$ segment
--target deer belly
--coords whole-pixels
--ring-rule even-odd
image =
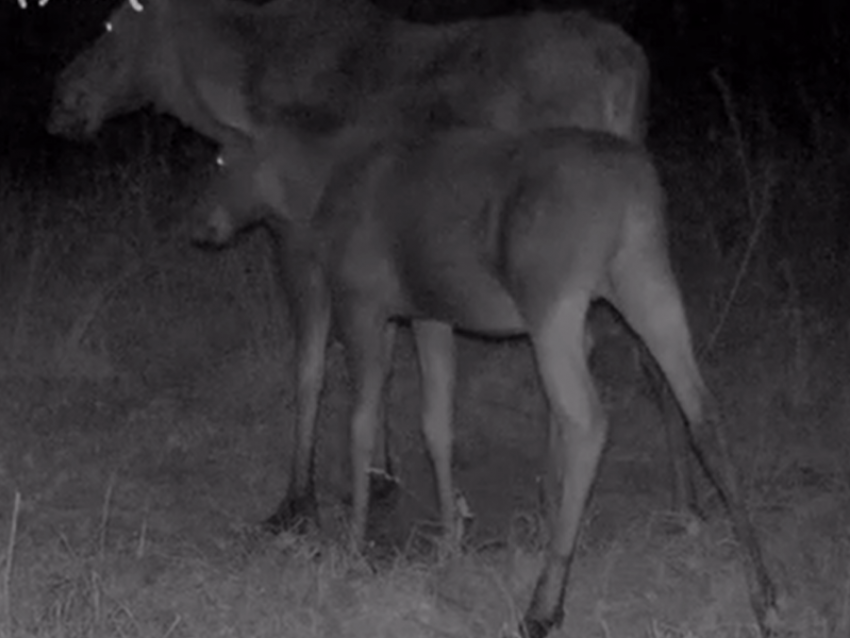
[[[525,323],[513,298],[497,277],[471,260],[462,262],[432,263],[426,268],[407,268],[402,278],[409,305],[413,310],[413,318],[430,319],[446,322],[459,329],[482,333],[510,335],[525,332]]]

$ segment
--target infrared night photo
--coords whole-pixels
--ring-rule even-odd
[[[850,84],[850,6],[837,0],[263,0],[0,0],[0,602],[0,638],[50,637],[463,638],[842,638],[850,634]]]

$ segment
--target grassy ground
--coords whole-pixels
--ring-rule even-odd
[[[269,243],[261,231],[244,237],[233,250],[206,254],[187,245],[170,230],[194,198],[208,148],[168,155],[163,138],[109,146],[109,135],[100,150],[69,147],[6,169],[0,182],[2,288],[0,416],[0,636],[491,637],[512,626],[525,606],[541,563],[537,479],[545,442],[543,405],[527,344],[462,340],[456,474],[476,517],[464,555],[443,556],[428,544],[436,514],[430,472],[417,425],[417,377],[407,336],[396,357],[390,405],[393,448],[401,469],[402,493],[395,509],[375,519],[372,547],[361,557],[342,551],[347,477],[347,383],[338,346],[333,348],[319,435],[320,486],[328,504],[323,531],[264,540],[252,531],[284,492],[293,412],[291,343],[285,306],[272,280]],[[848,347],[841,171],[849,165],[838,151],[769,145],[743,147],[732,135],[718,134],[697,145],[676,137],[658,148],[670,192],[671,243],[707,378],[719,401],[754,520],[784,595],[788,636],[846,636],[850,630],[850,502]],[[556,637],[726,637],[756,636],[733,533],[707,483],[700,484],[707,521],[697,525],[671,512],[669,476],[661,413],[648,392],[628,333],[607,330],[593,362],[612,421],[611,439],[583,528],[568,595],[566,623]],[[603,310],[594,318],[605,327],[617,323]],[[738,160],[741,147],[748,153],[747,171]]]

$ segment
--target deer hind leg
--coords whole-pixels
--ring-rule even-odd
[[[555,509],[548,515],[552,527],[546,564],[537,582],[531,603],[520,629],[524,636],[531,638],[544,636],[563,620],[563,605],[570,565],[582,515],[597,469],[607,433],[607,423],[588,368],[584,340],[585,321],[590,299],[585,292],[575,292],[562,297],[539,328],[533,329],[531,336],[539,372],[554,420],[550,434],[551,450],[550,485],[557,485],[557,493],[549,496],[548,501]]]
[[[650,258],[646,255],[664,253],[645,253],[618,271],[615,283],[616,303],[626,319],[644,341],[658,363],[689,422],[690,440],[706,473],[719,492],[745,554],[751,603],[758,622],[766,635],[778,621],[775,586],[767,570],[758,538],[738,488],[739,482],[723,436],[722,423],[705,419],[705,403],[707,393],[695,359],[685,312],[680,293],[666,260]]]
[[[633,339],[634,351],[653,399],[664,414],[663,425],[667,443],[671,479],[673,487],[671,495],[671,511],[686,515],[702,520],[704,516],[699,505],[690,454],[690,447],[685,423],[678,408],[675,404],[675,414],[668,414],[671,403],[666,381],[660,368],[641,340]],[[586,334],[586,350],[589,358],[596,346],[595,339],[592,329],[587,329]]]
[[[432,462],[435,474],[443,533],[452,546],[461,542],[462,530],[456,517],[452,469],[452,431],[453,401],[455,386],[455,339],[451,325],[434,321],[416,321],[413,326],[416,340],[420,369],[423,432]]]
[[[387,347],[388,342],[385,336],[387,321],[383,315],[367,305],[359,304],[355,301],[340,311],[342,333],[356,394],[351,420],[351,447],[353,502],[351,530],[353,546],[360,547],[365,537],[369,503],[369,466],[373,451],[376,432],[383,412],[383,392],[387,369],[391,354]]]
[[[264,529],[277,534],[300,518],[316,516],[315,471],[315,428],[325,373],[326,351],[330,325],[330,304],[326,289],[318,281],[301,295],[291,297],[291,305],[296,331],[296,415],[295,450],[291,465],[291,477],[287,495],[271,516],[263,522]]]
[[[641,368],[653,398],[663,415],[663,422],[666,438],[671,480],[673,484],[671,510],[684,516],[691,516],[701,521],[705,518],[699,503],[697,493],[688,432],[688,424],[682,417],[682,412],[670,391],[664,373],[645,345],[639,340],[635,340]]]
[[[387,506],[391,504],[398,492],[399,482],[395,471],[390,443],[390,432],[387,420],[387,389],[381,402],[381,409],[371,464],[369,471],[370,479],[370,502],[380,502]],[[388,373],[391,377],[391,361],[397,330],[397,324],[389,322],[385,330],[385,348],[390,358]],[[385,382],[385,388],[389,384]]]

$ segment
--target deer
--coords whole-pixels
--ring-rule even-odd
[[[350,421],[353,498],[351,533],[355,547],[364,541],[369,505],[369,461],[382,414],[383,390],[391,355],[392,326],[397,319],[411,321],[420,362],[423,434],[433,463],[444,534],[457,539],[457,517],[452,468],[452,407],[455,388],[455,330],[498,336],[528,335],[550,412],[545,498],[549,535],[546,559],[518,631],[527,638],[542,638],[564,620],[563,604],[579,527],[606,441],[608,426],[587,362],[586,322],[591,303],[600,298],[616,308],[657,362],[687,420],[689,440],[722,499],[743,548],[753,610],[765,636],[778,622],[775,587],[765,565],[758,538],[740,497],[718,420],[712,418],[713,404],[697,364],[682,296],[670,263],[665,220],[665,194],[650,152],[640,145],[609,133],[572,127],[555,127],[517,134],[469,125],[430,130],[427,126],[386,132],[354,126],[333,135],[312,135],[297,127],[281,125],[253,137],[244,147],[222,156],[223,167],[203,206],[208,233],[222,242],[251,220],[266,217],[282,225],[280,232],[300,248],[300,277],[313,286],[311,310],[323,346],[332,327],[344,346],[355,395]]]

